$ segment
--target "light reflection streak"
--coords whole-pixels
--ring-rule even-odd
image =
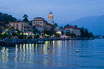
[[[17,64],[18,54],[18,46],[16,44],[15,55],[15,61]]]
[[[8,48],[3,47],[1,50],[0,61],[4,63],[7,63],[8,61]]]
[[[49,42],[47,41],[46,41],[44,46],[43,47],[43,54],[46,55],[47,55],[47,48],[50,48],[48,46]]]
[[[35,62],[36,60],[38,64],[39,59],[42,58],[43,59],[42,62],[39,62],[44,64],[47,65],[49,64],[52,65],[54,64],[51,62],[54,62],[54,59],[48,59],[46,58],[51,57],[57,53],[54,52],[58,52],[59,53],[57,54],[62,53],[62,48],[67,48],[65,44],[65,46],[61,46],[66,43],[68,42],[64,41],[46,41],[45,44],[24,44],[16,45],[15,50],[12,50],[8,52],[8,51],[10,48],[1,47],[3,48],[1,49],[2,55],[0,57],[2,57],[2,59],[0,59],[1,61],[8,62],[8,59],[10,60],[8,57],[11,57],[12,55],[12,59],[11,60],[15,60],[14,61],[17,65],[18,62],[27,63],[37,63]],[[15,52],[14,55],[13,57],[13,54],[8,56],[8,53],[12,53]],[[40,57],[36,55],[41,55],[41,57]],[[6,57],[4,56],[5,54],[6,56]]]

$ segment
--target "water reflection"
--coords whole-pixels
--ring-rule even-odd
[[[3,47],[2,46],[1,51],[0,55],[1,53],[0,60],[0,61],[4,62],[8,62],[8,57],[14,57],[14,61],[17,63],[18,62],[26,62],[30,60],[34,60],[34,57],[35,59],[38,54],[38,56],[41,55],[48,55],[53,56],[51,55],[56,55],[60,56],[64,54],[64,55],[68,55],[67,52],[71,53],[73,51],[71,49],[74,44],[74,41],[68,40],[70,41],[46,41],[45,44],[24,44],[16,45],[15,50],[11,50],[13,49],[8,47]],[[12,54],[10,53],[13,53],[15,54],[15,58],[13,55],[13,54],[12,55],[8,55],[8,53]],[[46,60],[45,62],[47,62]]]
[[[2,47],[1,51],[0,52],[0,62],[4,63],[8,62],[8,48]]]
[[[51,59],[47,60],[47,58],[48,56],[57,55],[57,56],[68,55],[67,52],[71,53],[71,49],[74,44],[74,41],[68,40],[70,41],[46,41],[45,44],[24,44],[16,45],[15,50],[11,47],[10,48],[8,47],[1,47],[1,50],[0,55],[1,53],[0,57],[0,61],[7,63],[10,57],[15,59],[14,60],[15,63],[20,62],[25,62],[32,61],[36,59],[38,58],[36,57],[41,58],[43,58],[43,63],[47,62],[46,63],[49,61],[52,61],[52,59],[50,60]],[[8,54],[9,52],[9,56]]]
[[[64,67],[71,66],[80,66],[84,63],[83,60],[87,62],[88,61],[88,57],[86,56],[90,56],[95,53],[91,51],[93,51],[92,48],[94,49],[94,47],[96,44],[94,45],[95,42],[91,41],[87,41],[86,39],[86,41],[74,40],[65,40],[63,41],[46,41],[45,44],[24,44],[16,45],[16,47],[0,47],[0,64],[5,63],[3,64],[9,63],[11,64],[12,63],[15,65],[13,66],[21,67],[21,65],[27,66],[31,66],[32,67],[37,65],[50,66],[57,66],[62,67],[66,66]],[[79,50],[79,52],[76,52],[76,50]],[[97,50],[96,47],[94,51]],[[89,58],[89,62],[91,61]],[[83,56],[85,57],[82,57]],[[27,64],[29,65],[26,65]]]

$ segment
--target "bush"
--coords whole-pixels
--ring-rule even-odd
[[[17,38],[22,39],[27,38],[25,37],[27,36],[22,34],[17,36],[19,37]]]
[[[31,34],[28,38],[28,39],[32,39],[32,38]]]
[[[12,36],[18,36],[18,34],[14,32],[13,31]]]
[[[55,34],[55,37],[58,38],[61,36],[59,34]]]
[[[0,38],[2,39],[6,38],[10,38],[12,36],[10,34],[6,33],[2,34],[0,34]]]
[[[39,36],[40,35],[36,34],[35,33],[34,38],[39,38]]]

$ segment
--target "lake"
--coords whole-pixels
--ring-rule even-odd
[[[76,69],[104,69],[104,39],[98,39],[94,40],[66,40],[60,41],[62,40],[56,41],[46,41],[45,44],[35,44],[37,45],[31,44],[23,44],[17,45],[14,47],[12,47],[0,46],[0,69],[42,69],[55,69],[59,68]]]

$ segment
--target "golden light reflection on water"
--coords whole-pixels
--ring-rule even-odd
[[[49,42],[47,41],[46,41],[44,46],[43,44],[43,54],[46,55],[47,55],[47,51],[48,45]]]
[[[18,52],[18,46],[16,44],[15,55],[15,61],[17,64]]]
[[[47,65],[47,64],[51,63],[49,64],[52,65],[51,61],[52,63],[54,59],[46,59],[46,57],[49,57],[47,55],[51,56],[56,54],[56,52],[58,56],[59,55],[63,52],[64,49],[65,53],[67,53],[67,51],[71,52],[71,47],[74,42],[70,40],[71,41],[46,41],[45,44],[24,44],[16,45],[15,50],[10,50],[13,48],[2,47],[1,50],[0,61],[4,62],[8,62],[8,59],[9,61],[11,56],[12,60],[14,60],[15,63],[21,62],[26,63],[30,62],[31,63],[36,63],[34,62],[39,60],[39,58],[43,57],[42,63]],[[14,53],[14,55],[12,54],[13,55],[8,55],[8,53]],[[66,48],[69,46],[69,49]],[[41,55],[40,57],[38,56]],[[59,58],[58,60],[60,60]],[[11,51],[8,51],[9,50]]]
[[[0,62],[6,63],[7,61],[8,63],[8,48],[2,47],[0,57]]]

